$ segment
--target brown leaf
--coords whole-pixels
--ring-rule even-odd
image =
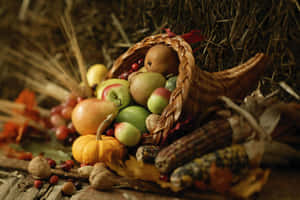
[[[277,109],[277,105],[274,105],[268,108],[263,112],[259,118],[259,123],[260,125],[265,131],[268,135],[272,135],[271,134],[275,129],[277,126],[279,122],[281,117],[281,113],[279,109]]]
[[[246,177],[237,184],[230,189],[230,194],[235,197],[238,198],[246,199],[255,193],[261,191],[262,188],[266,183],[268,179],[270,172],[270,170],[263,170],[259,168],[258,168],[251,170]]]
[[[118,163],[114,162],[106,163],[110,169],[111,169],[121,176],[134,178],[146,181],[159,182],[160,173],[157,168],[153,165],[141,162],[138,162],[135,157],[131,156],[130,156],[129,160],[127,160],[123,163]]]

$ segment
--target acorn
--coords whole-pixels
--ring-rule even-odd
[[[72,195],[76,192],[76,188],[74,184],[72,182],[68,181],[69,182],[65,182],[62,187],[61,192],[62,190],[63,194],[68,195]]]
[[[147,71],[153,72],[157,72],[162,74],[165,75],[173,74],[174,75],[178,74],[178,70],[179,60],[176,52],[171,48],[165,45],[160,44],[154,46],[149,49],[145,57],[144,66],[146,67]]]

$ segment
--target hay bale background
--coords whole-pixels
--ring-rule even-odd
[[[299,69],[300,59],[300,7],[297,0],[270,0],[262,1],[240,0],[226,0],[217,2],[210,0],[203,1],[199,0],[162,0],[158,1],[146,0],[141,1],[129,0],[114,1],[58,0],[49,1],[45,0],[20,0],[12,1],[0,0],[1,5],[0,14],[0,69],[0,97],[13,99],[25,85],[11,76],[16,69],[14,64],[5,60],[5,47],[10,47],[16,50],[23,48],[33,50],[36,44],[40,45],[52,55],[64,54],[69,55],[71,62],[73,58],[59,24],[59,17],[65,12],[70,12],[81,49],[87,64],[104,63],[110,66],[114,60],[132,44],[151,34],[163,32],[163,28],[169,28],[178,35],[194,29],[200,29],[207,40],[198,44],[194,44],[196,61],[199,67],[211,71],[216,71],[234,66],[244,61],[259,51],[267,53],[273,60],[273,65],[265,75],[262,82],[264,91],[271,91],[278,87],[277,83],[283,80],[298,91],[300,90],[300,73]],[[126,36],[120,34],[119,28],[124,30]],[[120,22],[121,26],[116,25],[116,18]]]

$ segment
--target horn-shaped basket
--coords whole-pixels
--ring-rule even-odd
[[[245,63],[231,69],[219,72],[212,73],[201,70],[200,68],[195,66],[195,61],[192,50],[189,44],[182,38],[180,36],[170,37],[166,34],[157,34],[159,35],[150,36],[135,44],[117,59],[108,74],[108,78],[118,77],[122,73],[127,72],[131,69],[131,65],[141,58],[144,58],[148,50],[153,46],[159,44],[164,44],[172,48],[176,51],[179,59],[179,72],[176,85],[176,88],[172,93],[168,104],[162,113],[156,127],[151,135],[146,139],[146,143],[159,144],[176,122],[178,121],[179,117],[185,114],[190,117],[194,117],[217,100],[218,96],[224,95],[235,99],[244,97],[253,87],[258,80],[261,73],[263,72],[267,65],[267,60],[263,53],[259,53],[257,54]]]

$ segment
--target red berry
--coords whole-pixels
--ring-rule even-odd
[[[77,103],[77,96],[71,94],[68,98],[66,102],[64,104],[67,108],[68,106],[71,107],[75,107]]]
[[[57,114],[61,114],[61,112],[63,108],[63,106],[61,105],[60,105],[53,107],[51,110],[51,115]]]
[[[138,65],[142,65],[144,60],[142,57],[141,59],[139,59],[137,63]]]
[[[114,129],[110,128],[112,129],[108,129],[106,132],[106,135],[109,136],[113,136],[114,134]]]
[[[49,129],[53,127],[52,123],[50,122],[50,118],[44,117],[45,118],[41,118],[39,121],[44,127],[49,128]]]
[[[74,165],[75,164],[73,160],[67,160],[65,163],[68,165],[72,166],[71,167],[71,169]]]
[[[51,168],[55,168],[56,166],[56,162],[54,160],[50,159],[48,159],[48,164],[49,164]]]
[[[68,106],[64,108],[63,108],[61,112],[61,114],[63,118],[68,120],[71,119],[73,108],[74,107]]]
[[[41,180],[34,180],[34,187],[38,189],[40,189],[42,187],[43,183]]]
[[[69,129],[64,125],[59,127],[58,127],[56,131],[56,138],[61,141],[63,141],[68,137],[69,133]]]
[[[127,80],[125,79],[127,79],[129,74],[126,72],[122,73],[122,74],[118,76],[118,78],[123,79]]]
[[[60,168],[65,171],[69,171],[72,167],[69,165],[65,163],[61,164]]]
[[[75,133],[76,131],[75,127],[72,122],[70,122],[67,127],[68,128],[70,133]]]
[[[50,184],[54,185],[57,184],[57,183],[59,179],[60,178],[56,175],[52,175],[49,180]]]
[[[167,175],[161,174],[160,176],[160,180],[167,182],[169,181],[169,177]]]
[[[55,114],[51,116],[50,119],[51,124],[55,127],[58,127],[66,124],[66,122],[64,118],[59,114]]]
[[[137,71],[139,69],[139,65],[136,63],[135,63],[131,65],[131,69],[135,71]]]

